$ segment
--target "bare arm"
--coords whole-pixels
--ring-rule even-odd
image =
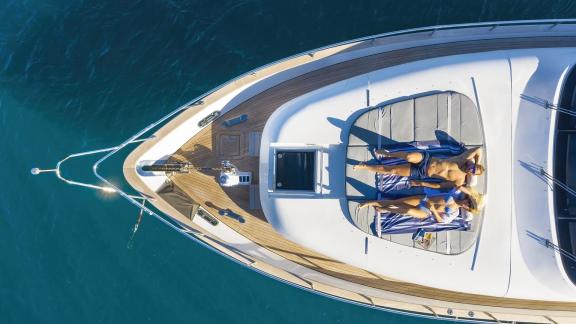
[[[411,186],[418,186],[430,188],[434,189],[451,188],[455,187],[456,185],[455,183],[451,181],[433,182],[429,182],[418,180],[410,180],[409,182]]]
[[[459,190],[468,195],[470,195],[470,190],[465,186],[459,186],[458,189]]]
[[[442,181],[440,184],[439,182],[440,188],[444,189],[458,187],[458,184],[456,182],[452,181]]]
[[[468,160],[469,160],[473,159],[476,165],[481,160],[482,156],[482,148],[480,147],[476,147],[478,148],[473,148],[468,150],[460,155],[463,159]]]
[[[433,215],[435,219],[438,223],[443,223],[444,220],[443,219],[439,214],[435,207],[431,204],[430,203],[429,208]]]
[[[427,182],[419,180],[409,180],[409,183],[411,187],[426,187],[435,189],[439,189],[440,188],[440,184],[438,183]]]

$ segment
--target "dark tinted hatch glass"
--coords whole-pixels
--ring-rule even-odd
[[[304,152],[290,151],[277,151],[276,156],[276,179],[275,188],[278,190],[299,190],[314,191],[315,160],[315,152],[313,151]]]

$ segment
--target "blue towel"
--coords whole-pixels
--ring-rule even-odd
[[[409,178],[390,174],[377,174],[377,187],[379,192],[386,192],[406,190],[410,190]]]
[[[471,224],[465,220],[462,214],[450,223],[446,224],[436,222],[433,218],[423,219],[419,219],[399,214],[388,212],[376,212],[374,225],[373,229],[377,236],[384,234],[413,233],[422,228],[426,232],[435,232],[449,230],[468,230]],[[379,192],[378,199],[397,199],[402,197],[426,194],[430,195],[430,193],[433,189],[417,187],[411,188],[408,182],[410,178],[395,175],[385,174],[376,174],[376,186]],[[385,148],[390,152],[405,151],[418,151],[425,150],[435,157],[448,157],[457,155],[461,153],[465,150],[465,146],[454,143],[441,143],[437,141],[432,141],[428,142],[416,142],[405,144],[399,144]],[[384,158],[380,160],[382,164],[389,165],[393,165],[407,162],[397,158]],[[440,181],[437,179],[427,179],[428,182]]]
[[[426,219],[419,219],[389,212],[385,212],[383,213],[376,213],[374,225],[376,228],[373,229],[375,233],[380,233],[378,236],[385,234],[413,233],[422,228],[425,232],[437,232],[449,230],[466,230],[470,229],[470,223],[459,216],[450,223],[439,223],[431,217]]]

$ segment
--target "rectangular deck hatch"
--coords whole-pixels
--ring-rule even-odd
[[[315,181],[316,151],[277,151],[275,156],[276,162],[276,169],[275,190],[289,190],[310,191],[314,190]]]

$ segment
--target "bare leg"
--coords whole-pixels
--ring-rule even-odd
[[[416,164],[421,162],[422,161],[424,156],[421,152],[389,152],[384,149],[377,149],[379,150],[374,150],[374,152],[377,158],[383,157],[387,157],[398,158],[406,160],[407,162]]]
[[[411,165],[408,163],[397,165],[388,166],[386,165],[372,165],[360,164],[353,167],[354,170],[366,170],[375,172],[379,173],[390,174],[394,174],[399,176],[403,176],[407,177],[410,176]]]
[[[398,206],[398,208],[376,207],[375,207],[377,211],[382,212],[386,212],[386,211],[399,214],[408,216],[421,219],[429,218],[429,214],[422,210],[418,208],[405,206]]]
[[[390,212],[417,218],[422,219],[429,217],[428,213],[418,208],[418,206],[423,196],[412,196],[404,198],[395,200],[390,200],[370,201],[360,205],[360,207],[373,206],[377,211],[382,212]]]
[[[394,206],[417,207],[420,203],[421,199],[425,196],[421,195],[416,196],[411,196],[393,200],[377,200],[367,201],[359,205],[361,208],[369,206],[385,208],[389,207],[392,208],[398,208]]]

